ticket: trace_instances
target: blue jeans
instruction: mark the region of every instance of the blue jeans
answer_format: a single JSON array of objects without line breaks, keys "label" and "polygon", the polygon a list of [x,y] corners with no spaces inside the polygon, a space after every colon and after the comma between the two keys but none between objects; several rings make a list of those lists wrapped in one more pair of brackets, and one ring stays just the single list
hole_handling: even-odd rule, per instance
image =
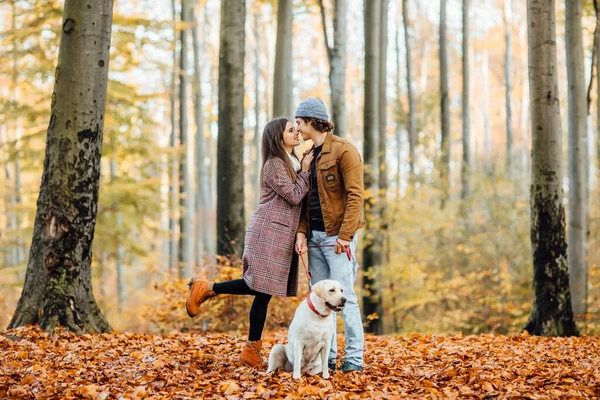
[{"label": "blue jeans", "polygon": [[[358,366],[363,366],[364,336],[361,315],[357,300],[357,296],[354,290],[354,285],[359,267],[355,257],[356,251],[356,234],[350,245],[352,252],[352,260],[348,260],[346,253],[335,254],[334,247],[329,245],[335,245],[338,236],[327,236],[325,232],[317,231],[312,231],[308,243],[309,269],[313,284],[321,280],[330,279],[340,282],[347,300],[342,312],[346,337],[345,360]],[[329,361],[335,361],[337,356],[336,327],[336,319],[334,313],[334,332],[331,349],[329,356]]]}]

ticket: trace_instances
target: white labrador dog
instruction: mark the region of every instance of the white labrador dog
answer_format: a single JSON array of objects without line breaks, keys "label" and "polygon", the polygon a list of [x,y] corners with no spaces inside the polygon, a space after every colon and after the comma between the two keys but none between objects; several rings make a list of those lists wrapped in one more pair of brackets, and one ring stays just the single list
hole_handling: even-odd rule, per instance
[{"label": "white labrador dog", "polygon": [[296,309],[295,314],[288,331],[288,345],[275,344],[270,353],[268,363],[268,373],[278,369],[288,372],[293,372],[293,378],[298,380],[303,372],[312,375],[322,373],[322,378],[329,379],[328,359],[334,327],[333,322],[333,313],[341,311],[346,302],[340,283],[333,280],[322,280],[315,284],[309,294]]}]

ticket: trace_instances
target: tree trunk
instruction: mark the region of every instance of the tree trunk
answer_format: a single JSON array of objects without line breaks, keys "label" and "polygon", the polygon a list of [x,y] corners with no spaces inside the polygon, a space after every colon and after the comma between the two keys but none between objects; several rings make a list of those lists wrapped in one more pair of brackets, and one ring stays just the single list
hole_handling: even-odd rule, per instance
[{"label": "tree trunk", "polygon": [[463,29],[462,48],[462,68],[463,72],[462,103],[462,142],[463,152],[462,157],[461,180],[462,185],[461,190],[461,199],[465,199],[469,196],[471,191],[470,184],[470,105],[469,101],[470,97],[470,80],[469,57],[469,0],[463,0],[462,31]]},{"label": "tree trunk", "polygon": [[347,136],[348,125],[346,113],[346,52],[347,0],[334,0],[333,11],[333,46],[330,46],[327,31],[325,7],[322,0],[319,0],[322,26],[329,65],[330,68],[329,77],[331,93],[331,119],[335,124],[335,135],[342,137]]},{"label": "tree trunk", "polygon": [[[597,73],[597,78],[598,86],[596,90],[598,91],[596,105],[597,109],[596,110],[596,161],[597,165],[596,169],[597,179],[600,183],[600,73]],[[600,69],[600,50],[596,54],[596,64]]]},{"label": "tree trunk", "polygon": [[274,87],[276,88],[273,93],[273,117],[285,117],[292,121],[294,117],[292,89],[293,82],[292,69],[292,31],[293,15],[292,10],[293,4],[293,0],[278,0],[278,12],[275,63],[274,74]]},{"label": "tree trunk", "polygon": [[565,239],[565,215],[563,203],[562,176],[562,153],[561,130],[558,89],[555,23],[555,2],[551,0],[527,0],[530,95],[531,102],[532,154],[531,217],[531,234],[534,273],[533,284],[534,299],[530,316],[525,329],[534,335],[551,336],[570,336],[578,334],[573,317],[567,260],[567,245]]},{"label": "tree trunk", "polygon": [[[12,124],[14,132],[14,181],[12,201],[13,205],[11,216],[14,226],[14,244],[12,248],[13,252],[12,256],[14,263],[13,265],[20,264],[24,261],[24,247],[21,229],[21,206],[22,202],[21,193],[21,174],[20,153],[21,147],[20,138],[21,136],[18,116],[13,118]],[[13,69],[11,86],[12,98],[14,104],[18,104],[19,98],[18,94],[19,86],[19,76],[18,59],[16,55],[13,58]],[[17,30],[16,17],[17,13],[16,2],[12,1],[11,25],[13,30]],[[15,46],[19,45],[19,42],[15,41]]]},{"label": "tree trunk", "polygon": [[511,98],[511,44],[511,25],[512,13],[511,0],[504,0],[503,16],[505,28],[505,64],[504,68],[505,86],[505,99],[506,133],[506,172],[509,177],[513,178],[513,136],[512,121]]},{"label": "tree trunk", "polygon": [[254,65],[254,78],[255,102],[254,106],[255,121],[253,141],[254,155],[255,155],[254,160],[253,177],[252,181],[256,189],[256,193],[254,207],[258,204],[261,189],[260,186],[260,175],[262,163],[261,156],[261,146],[260,113],[261,109],[260,96],[260,88],[259,84],[261,76],[260,64],[261,54],[260,44],[262,37],[258,20],[258,12],[254,16],[254,30],[256,34]]},{"label": "tree trunk", "polygon": [[[530,176],[530,167],[529,169],[530,154],[528,145],[531,141],[529,131],[529,103],[528,99],[529,91],[527,78],[527,74],[523,73],[522,90],[520,117],[521,151],[520,151],[522,162],[522,169],[526,176]],[[521,57],[522,62],[527,63],[527,28],[523,24],[520,28],[519,34],[521,43]],[[528,179],[522,179],[524,188],[529,184]]]},{"label": "tree trunk", "polygon": [[[123,216],[121,212],[117,211],[116,215],[117,241],[117,250],[115,256],[115,260],[117,283],[117,310],[119,314],[121,314],[123,305],[125,300],[125,292],[126,288],[125,281],[125,271],[124,266],[125,248],[121,245],[122,238],[121,240],[123,221]],[[117,165],[115,160],[110,160],[110,179],[111,183],[114,183],[116,176],[116,169]]]},{"label": "tree trunk", "polygon": [[450,167],[450,121],[449,98],[448,67],[447,42],[446,31],[446,16],[447,0],[440,0],[440,23],[439,32],[440,79],[441,113],[441,144],[440,148],[441,152],[439,169],[440,173],[441,187],[441,208],[444,208],[449,198],[450,183],[449,179]]},{"label": "tree trunk", "polygon": [[178,270],[178,262],[179,258],[177,245],[178,241],[177,219],[178,209],[178,161],[176,124],[177,120],[176,115],[176,97],[177,85],[176,80],[178,68],[177,61],[177,39],[176,22],[177,18],[176,5],[176,1],[172,0],[173,22],[173,33],[174,37],[173,50],[173,67],[171,79],[171,93],[170,98],[171,120],[171,124],[170,147],[171,151],[170,172],[170,188],[169,192],[170,196],[169,204],[168,208],[169,212],[169,238],[170,269],[172,272]]},{"label": "tree trunk", "polygon": [[[379,27],[381,7],[380,0],[365,0],[364,8],[365,12],[365,21],[364,25],[365,35],[365,70],[364,93],[364,140],[365,188],[368,194],[365,200],[366,215],[373,217],[377,208],[378,178],[379,98],[379,54],[380,48],[379,44],[380,32]],[[381,265],[382,259],[381,236],[374,220],[370,219],[369,230],[363,251],[363,259],[364,269],[369,272],[363,274],[363,286],[365,290],[363,297],[363,309],[366,317],[377,314],[378,318],[370,320],[364,331],[378,334],[383,333],[383,311],[377,288],[379,283],[376,278],[375,269]]]},{"label": "tree trunk", "polygon": [[[387,158],[387,62],[387,48],[388,42],[387,38],[388,30],[388,4],[389,0],[380,0],[380,17],[379,30],[380,28],[379,44],[380,48],[379,53],[379,75],[378,79],[379,87],[378,92],[379,100],[378,98],[379,120],[378,124],[379,132],[378,167],[379,175],[378,179],[379,185],[380,200],[382,217],[385,213],[385,204],[386,194],[388,186]],[[384,218],[382,227],[386,226]]]},{"label": "tree trunk", "polygon": [[588,165],[586,121],[587,110],[586,103],[585,78],[581,24],[582,3],[566,1],[566,52],[568,83],[569,146],[568,150],[569,160],[569,186],[568,255],[569,275],[571,288],[573,311],[576,315],[585,315],[587,309],[586,305],[587,295],[587,212],[586,191],[587,187],[586,174]]},{"label": "tree trunk", "polygon": [[[589,193],[594,190],[600,181],[600,13],[598,1],[594,0],[594,7],[596,19],[595,40],[594,47],[595,51],[594,53],[596,69],[597,97],[597,126],[594,132],[596,134],[590,134],[588,140],[590,143],[590,148],[588,153],[590,157],[590,167],[588,179],[590,183],[590,187],[588,189],[588,205],[590,200]],[[596,152],[596,166],[591,162],[594,154],[594,147]],[[588,103],[588,114],[591,120],[591,105]],[[591,82],[590,80],[590,89],[588,92],[588,99],[591,97]]]},{"label": "tree trunk", "polygon": [[418,140],[416,128],[415,107],[415,101],[413,87],[412,64],[410,33],[411,30],[407,4],[409,0],[402,0],[402,10],[404,25],[405,41],[406,63],[406,74],[408,101],[408,131],[409,153],[409,161],[410,175],[409,182],[414,183],[416,176],[415,168],[416,150]]},{"label": "tree trunk", "polygon": [[194,83],[192,87],[194,100],[194,116],[196,128],[195,146],[196,172],[196,193],[195,197],[196,203],[196,220],[195,224],[196,232],[196,244],[197,248],[196,261],[196,265],[202,263],[203,257],[207,255],[209,250],[209,238],[212,234],[208,221],[210,217],[208,206],[210,203],[209,196],[210,198],[209,176],[206,166],[206,143],[204,133],[204,128],[201,74],[202,70],[201,65],[201,55],[202,49],[199,38],[198,25],[198,17],[195,11],[198,6],[197,4],[192,7],[192,20],[194,24],[192,27],[192,35],[194,59]]},{"label": "tree trunk", "polygon": [[99,309],[93,294],[91,280],[91,253],[98,203],[98,193],[105,107],[113,4],[112,0],[99,0],[93,3],[65,0],[62,29],[52,102],[50,122],[48,127],[44,166],[32,241],[23,291],[9,328],[38,323],[42,329],[52,331],[60,324],[75,332],[91,331],[108,332],[111,328]]},{"label": "tree trunk", "polygon": [[[190,163],[191,153],[188,139],[187,92],[188,80],[187,76],[188,62],[188,37],[189,29],[185,28],[180,31],[181,38],[180,59],[179,109],[180,114],[179,124],[180,130],[180,146],[182,152],[179,167],[179,198],[180,212],[179,227],[180,231],[179,240],[179,277],[184,277],[191,276],[193,272],[194,242],[193,239],[194,235],[192,222],[194,218],[194,194],[192,186],[192,179],[190,171],[191,167]],[[181,19],[184,24],[191,22],[191,10],[188,0],[182,0],[181,5]]]},{"label": "tree trunk", "polygon": [[[14,217],[12,213],[14,192],[12,193],[8,193],[4,198],[4,208],[6,215],[6,223],[4,232],[0,232],[0,236],[4,237],[6,234],[6,239],[9,244],[3,251],[4,253],[4,262],[5,266],[12,266],[16,265],[17,261],[15,257],[14,244],[8,238],[14,235]],[[5,174],[5,181],[8,185],[12,179],[11,167],[9,162],[10,154],[7,154],[5,160],[3,159]],[[8,134],[6,132],[6,126],[2,126],[2,144],[8,144],[9,142]]]},{"label": "tree trunk", "polygon": [[396,80],[395,84],[396,88],[395,129],[397,166],[396,175],[396,196],[399,198],[401,186],[402,186],[402,130],[403,126],[402,121],[402,117],[404,113],[402,102],[401,91],[402,93],[401,84],[402,80],[401,73],[400,39],[400,26],[401,10],[398,10],[396,15],[395,34],[395,58]]},{"label": "tree trunk", "polygon": [[[206,238],[207,242],[207,252],[214,256],[216,249],[216,211],[214,206],[216,199],[216,190],[212,189],[216,187],[216,147],[214,138],[218,135],[218,126],[213,122],[215,118],[211,111],[209,118],[208,134],[205,142],[207,151],[206,154],[207,163],[208,191],[208,199],[207,208],[210,220],[206,221],[207,227],[209,233]],[[218,63],[215,63],[210,69],[211,81],[210,86],[211,110],[213,109],[212,105],[218,104]],[[203,34],[204,38],[209,38],[211,30],[210,14],[205,11],[204,15]],[[213,48],[212,59],[216,59],[216,48]]]},{"label": "tree trunk", "polygon": [[489,84],[489,57],[487,49],[486,47],[483,51],[482,66],[483,92],[483,106],[484,134],[484,163],[487,174],[491,174],[493,170],[492,143],[490,120],[490,107]]},{"label": "tree trunk", "polygon": [[219,70],[218,128],[217,197],[217,254],[225,256],[234,254],[241,257],[244,243],[245,228],[244,205],[244,181],[243,158],[244,143],[243,139],[244,131],[244,79],[245,33],[244,29],[245,13],[245,0],[223,0],[221,10],[221,20]]}]

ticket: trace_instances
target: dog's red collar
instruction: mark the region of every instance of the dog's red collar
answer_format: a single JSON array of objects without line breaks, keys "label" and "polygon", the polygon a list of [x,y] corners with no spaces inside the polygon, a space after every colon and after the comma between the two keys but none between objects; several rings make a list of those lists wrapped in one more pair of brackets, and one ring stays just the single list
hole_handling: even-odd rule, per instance
[{"label": "dog's red collar", "polygon": [[311,300],[310,295],[312,292],[313,291],[309,291],[307,298],[307,303],[309,307],[314,313],[323,318],[327,317],[327,315],[323,315],[318,312],[314,306]]}]

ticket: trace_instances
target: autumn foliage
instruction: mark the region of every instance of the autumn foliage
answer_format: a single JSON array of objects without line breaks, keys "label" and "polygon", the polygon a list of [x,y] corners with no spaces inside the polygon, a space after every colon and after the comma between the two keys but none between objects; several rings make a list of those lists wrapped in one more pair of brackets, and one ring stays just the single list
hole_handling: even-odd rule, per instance
[{"label": "autumn foliage", "polygon": [[[546,338],[523,335],[508,336],[492,335],[464,336],[366,336],[365,373],[334,373],[330,379],[304,376],[295,382],[289,373],[266,374],[266,368],[252,369],[238,364],[235,360],[243,344],[243,338],[219,334],[182,333],[176,332],[162,336],[126,333],[76,335],[59,329],[54,335],[29,327],[3,332],[0,336],[0,398],[74,399],[161,398],[293,399],[304,398],[322,399],[465,398],[598,398],[600,394],[600,340],[592,337],[570,338]],[[274,343],[285,341],[285,332],[281,331],[274,335],[268,331],[264,346],[267,354]]]}]

